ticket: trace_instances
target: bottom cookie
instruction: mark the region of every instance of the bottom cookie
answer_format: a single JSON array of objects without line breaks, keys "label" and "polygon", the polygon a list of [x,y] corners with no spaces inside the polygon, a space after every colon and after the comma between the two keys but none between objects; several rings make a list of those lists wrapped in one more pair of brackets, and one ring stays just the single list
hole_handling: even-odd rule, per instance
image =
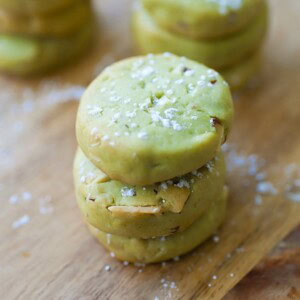
[{"label": "bottom cookie", "polygon": [[145,263],[153,263],[163,261],[185,254],[193,249],[210,237],[224,220],[226,211],[227,195],[227,189],[225,189],[223,196],[213,202],[208,210],[199,219],[183,232],[179,232],[167,237],[159,237],[151,239],[138,239],[125,237],[104,233],[90,225],[88,225],[89,229],[91,232],[105,248],[114,253],[117,258],[123,261]]},{"label": "bottom cookie", "polygon": [[220,71],[221,74],[230,86],[232,90],[236,90],[241,88],[245,86],[258,72],[260,67],[260,60],[261,56],[259,51],[253,55],[249,57],[245,60],[239,63],[238,64]]},{"label": "bottom cookie", "polygon": [[47,38],[43,39],[17,36],[11,35],[0,35],[0,71],[8,74],[20,76],[34,75],[46,72],[54,68],[67,63],[78,57],[89,44],[92,36],[92,27],[91,23],[85,26],[75,35],[65,38],[55,38],[51,39]]}]

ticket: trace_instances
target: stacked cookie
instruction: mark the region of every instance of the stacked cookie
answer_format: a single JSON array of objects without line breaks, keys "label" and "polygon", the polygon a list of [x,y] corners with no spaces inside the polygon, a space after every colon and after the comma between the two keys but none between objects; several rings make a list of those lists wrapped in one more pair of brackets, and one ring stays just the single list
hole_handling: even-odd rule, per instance
[{"label": "stacked cookie", "polygon": [[89,0],[51,0],[47,1],[35,0],[0,0],[0,70],[6,73],[23,76],[36,74],[44,72],[70,61],[79,56],[88,45],[91,39],[92,32],[91,24],[92,20],[91,5]]},{"label": "stacked cookie", "polygon": [[76,133],[79,146],[74,163],[74,177],[77,201],[90,230],[105,247],[114,253],[117,258],[128,261],[149,263],[165,260],[188,252],[210,236],[224,219],[226,206],[225,170],[224,159],[220,147],[230,131],[233,111],[231,95],[227,84],[218,73],[191,60],[166,53],[162,55],[151,55],[126,59],[109,67],[88,87],[81,100],[76,120]]},{"label": "stacked cookie", "polygon": [[259,51],[264,38],[267,26],[267,6],[264,0],[200,0],[196,1],[174,0],[140,0],[133,14],[133,29],[138,48],[141,53],[161,53],[167,51],[193,59],[219,71],[225,78],[232,88],[238,88],[244,85],[256,72],[259,66]]}]

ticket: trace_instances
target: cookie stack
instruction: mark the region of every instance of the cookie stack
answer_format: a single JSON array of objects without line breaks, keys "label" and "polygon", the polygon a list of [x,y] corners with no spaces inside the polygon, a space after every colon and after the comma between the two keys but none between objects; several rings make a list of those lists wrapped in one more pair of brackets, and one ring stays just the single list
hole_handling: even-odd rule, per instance
[{"label": "cookie stack", "polygon": [[139,51],[143,54],[150,53],[161,53],[167,51],[193,59],[219,71],[234,90],[241,87],[256,73],[259,67],[259,53],[267,28],[267,6],[265,0],[200,0],[196,1],[174,0],[140,0],[133,14],[133,30]]},{"label": "cookie stack", "polygon": [[74,177],[77,201],[90,230],[105,247],[115,254],[117,258],[127,261],[148,263],[166,260],[183,254],[191,250],[210,236],[224,219],[226,206],[225,170],[224,159],[220,147],[230,131],[233,111],[231,95],[227,84],[217,72],[188,59],[166,53],[162,55],[152,55],[130,58],[114,64],[103,71],[87,89],[81,100],[76,120],[76,133],[79,146],[74,163]]},{"label": "cookie stack", "polygon": [[89,0],[51,0],[47,1],[35,0],[0,0],[0,70],[9,74],[24,76],[38,74],[54,68],[72,60],[81,54],[90,42],[92,33],[91,23],[92,21],[91,5]]}]

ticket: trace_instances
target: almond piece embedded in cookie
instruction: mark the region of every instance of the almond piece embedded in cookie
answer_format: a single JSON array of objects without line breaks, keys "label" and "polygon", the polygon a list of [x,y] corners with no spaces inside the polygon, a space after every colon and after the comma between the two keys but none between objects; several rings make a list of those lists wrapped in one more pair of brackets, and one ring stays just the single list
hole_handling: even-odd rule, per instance
[{"label": "almond piece embedded in cookie", "polygon": [[165,200],[166,200],[166,204],[163,206],[165,207],[170,211],[174,213],[179,213],[182,211],[185,204],[190,194],[190,190],[187,188],[181,188],[174,186],[169,186],[168,189],[164,190],[160,190],[157,196]]},{"label": "almond piece embedded in cookie", "polygon": [[107,208],[109,209],[108,210],[112,212],[113,215],[117,216],[121,216],[127,214],[133,215],[146,214],[158,214],[161,212],[161,208],[160,207],[152,206],[143,207],[141,206],[111,206]]}]

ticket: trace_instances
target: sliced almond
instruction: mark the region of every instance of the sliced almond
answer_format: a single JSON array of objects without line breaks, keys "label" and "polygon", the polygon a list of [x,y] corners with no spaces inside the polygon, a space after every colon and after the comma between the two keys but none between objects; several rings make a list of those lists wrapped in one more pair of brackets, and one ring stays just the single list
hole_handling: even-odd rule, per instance
[{"label": "sliced almond", "polygon": [[165,206],[170,211],[174,213],[179,213],[182,211],[185,204],[190,194],[190,190],[187,188],[181,188],[174,186],[168,186],[168,189],[164,190],[160,190],[157,196],[161,198],[166,200],[167,202]]},{"label": "sliced almond", "polygon": [[158,214],[161,212],[161,208],[156,206],[148,206],[144,207],[140,206],[111,206],[107,208],[109,209],[108,210],[112,212],[113,215],[117,216],[121,216],[127,214],[135,215],[140,214]]}]

